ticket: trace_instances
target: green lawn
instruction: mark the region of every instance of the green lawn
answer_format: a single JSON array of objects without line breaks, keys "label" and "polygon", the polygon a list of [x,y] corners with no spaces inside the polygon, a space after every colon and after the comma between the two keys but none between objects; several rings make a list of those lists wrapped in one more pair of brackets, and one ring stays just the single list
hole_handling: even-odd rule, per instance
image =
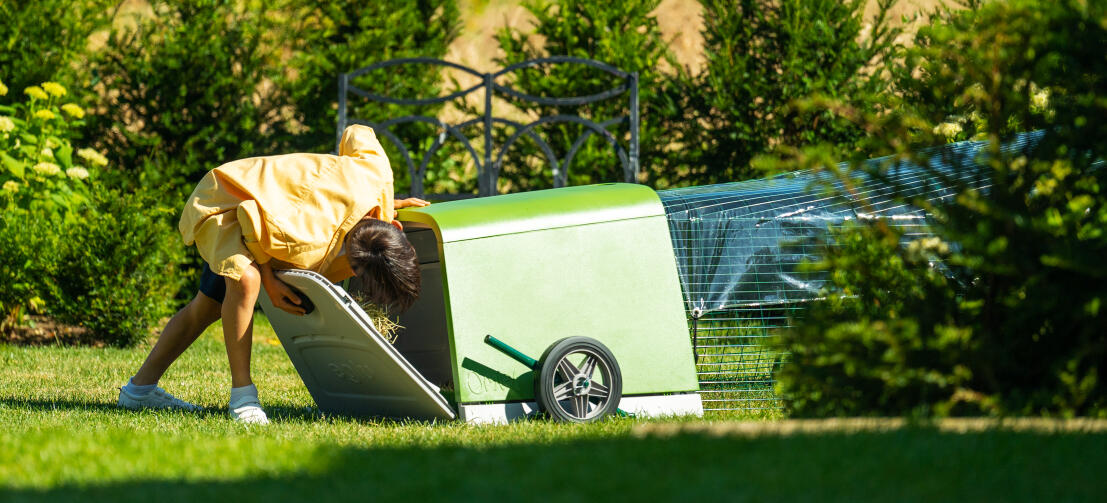
[{"label": "green lawn", "polygon": [[994,500],[1007,501],[1100,500],[1107,489],[1103,475],[1107,465],[1107,433],[1044,433],[992,429],[973,433],[946,433],[934,428],[902,428],[857,433],[831,428],[815,433],[783,433],[772,430],[754,435],[733,431],[737,420],[760,421],[759,426],[780,426],[773,418],[732,415],[706,418],[714,427],[703,428],[700,420],[665,420],[665,424],[624,418],[591,425],[563,425],[539,421],[480,427],[457,424],[404,424],[321,416],[262,318],[255,341],[255,378],[273,422],[269,427],[244,428],[228,419],[224,411],[229,376],[217,332],[208,332],[162,381],[171,392],[209,408],[202,414],[122,411],[113,406],[119,387],[145,356],[146,347],[129,350],[51,347],[39,348],[0,346],[0,501],[196,501],[213,497],[243,501],[430,498],[442,500],[543,500],[574,501],[608,499],[704,501],[735,500],[866,500],[893,501]]}]

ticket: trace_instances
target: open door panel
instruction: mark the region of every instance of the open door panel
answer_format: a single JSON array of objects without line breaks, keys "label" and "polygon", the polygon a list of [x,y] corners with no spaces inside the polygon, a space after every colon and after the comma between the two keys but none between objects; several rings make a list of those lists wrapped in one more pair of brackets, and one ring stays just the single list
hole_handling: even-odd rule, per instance
[{"label": "open door panel", "polygon": [[342,289],[317,273],[299,270],[277,272],[278,278],[302,293],[315,306],[311,312],[301,317],[275,308],[264,291],[259,297],[261,304],[285,350],[319,408],[324,412],[350,415],[421,419],[454,419],[456,414],[436,387],[428,381],[390,344],[383,338],[358,304]]}]

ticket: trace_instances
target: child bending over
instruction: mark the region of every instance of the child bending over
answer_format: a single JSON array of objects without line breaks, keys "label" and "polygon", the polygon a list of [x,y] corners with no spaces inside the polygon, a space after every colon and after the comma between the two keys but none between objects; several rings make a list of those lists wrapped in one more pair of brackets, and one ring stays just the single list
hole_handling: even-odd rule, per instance
[{"label": "child bending over", "polygon": [[186,244],[195,244],[205,263],[197,296],[171,318],[142,366],[120,391],[118,405],[127,408],[171,408],[195,411],[201,408],[176,398],[156,385],[169,366],[216,320],[221,319],[231,374],[229,414],[240,422],[262,424],[268,422],[250,375],[253,310],[262,287],[277,307],[293,314],[304,314],[298,295],[274,275],[274,269],[298,268],[316,271],[335,282],[358,275],[371,302],[399,313],[409,307],[420,293],[420,275],[415,252],[395,218],[394,209],[430,204],[418,198],[394,201],[393,175],[387,159],[372,129],[354,124],[344,131],[338,156],[322,154],[295,154],[244,159],[225,164],[209,172],[196,187],[183,210],[179,228]]}]

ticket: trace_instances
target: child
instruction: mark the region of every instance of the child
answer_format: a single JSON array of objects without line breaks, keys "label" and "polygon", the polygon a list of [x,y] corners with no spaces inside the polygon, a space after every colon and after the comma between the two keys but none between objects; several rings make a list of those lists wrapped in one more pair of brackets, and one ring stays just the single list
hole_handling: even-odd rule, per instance
[{"label": "child", "polygon": [[250,374],[253,310],[260,291],[263,287],[276,307],[297,315],[305,313],[295,292],[274,276],[274,269],[298,268],[313,270],[336,282],[357,274],[372,302],[399,313],[411,305],[419,294],[420,276],[415,251],[403,233],[401,224],[394,220],[394,209],[430,204],[420,199],[393,200],[393,172],[372,128],[355,125],[344,130],[339,155],[299,154],[244,159],[228,163],[209,172],[196,187],[183,211],[179,227],[186,244],[195,244],[205,262],[198,295],[169,321],[141,368],[120,391],[118,405],[127,408],[171,408],[195,411],[200,407],[177,399],[156,385],[161,376],[210,324],[221,318],[231,373],[230,415],[243,423],[267,424],[267,417],[259,402]]}]

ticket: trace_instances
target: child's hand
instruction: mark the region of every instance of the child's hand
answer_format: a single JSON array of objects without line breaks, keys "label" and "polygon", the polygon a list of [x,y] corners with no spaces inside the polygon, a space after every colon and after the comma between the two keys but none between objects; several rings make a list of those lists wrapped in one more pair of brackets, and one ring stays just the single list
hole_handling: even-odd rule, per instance
[{"label": "child's hand", "polygon": [[400,209],[410,207],[424,207],[430,205],[431,203],[425,200],[417,198],[406,198],[408,199],[396,200],[394,203],[394,209]]},{"label": "child's hand", "polygon": [[307,310],[303,307],[298,293],[290,286],[279,279],[269,270],[267,275],[265,269],[268,269],[263,267],[262,280],[262,285],[272,302],[274,306],[291,314],[298,315],[304,315]]},{"label": "child's hand", "polygon": [[302,315],[306,314],[306,309],[301,306],[302,302],[298,294],[289,285],[276,278],[272,292],[269,288],[266,289],[275,307],[277,307],[291,314],[298,315]]}]

